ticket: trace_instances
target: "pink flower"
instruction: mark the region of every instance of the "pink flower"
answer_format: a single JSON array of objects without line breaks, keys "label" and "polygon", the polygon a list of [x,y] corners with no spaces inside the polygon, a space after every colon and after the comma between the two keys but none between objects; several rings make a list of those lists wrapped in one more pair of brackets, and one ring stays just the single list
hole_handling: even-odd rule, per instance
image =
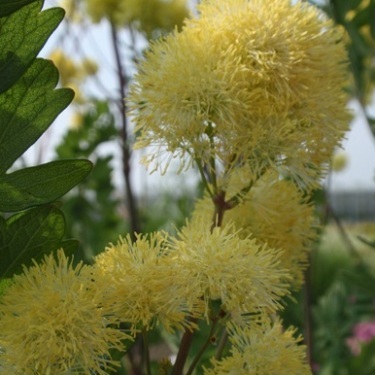
[{"label": "pink flower", "polygon": [[367,343],[371,341],[375,338],[375,321],[368,322],[361,322],[356,324],[353,328],[352,333],[353,331],[353,336],[349,337],[346,341],[346,343],[350,349],[353,355],[358,356],[361,352],[361,347],[363,343]]},{"label": "pink flower", "polygon": [[367,342],[365,343],[372,341],[375,336],[375,321],[371,322],[361,322],[355,325],[353,329],[354,336],[357,337],[360,342]]}]

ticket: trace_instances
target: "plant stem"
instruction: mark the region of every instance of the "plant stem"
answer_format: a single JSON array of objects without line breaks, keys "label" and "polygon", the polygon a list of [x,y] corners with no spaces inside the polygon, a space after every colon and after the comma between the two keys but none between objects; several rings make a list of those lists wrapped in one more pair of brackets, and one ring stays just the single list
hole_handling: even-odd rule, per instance
[{"label": "plant stem", "polygon": [[212,191],[209,185],[206,177],[202,166],[201,161],[200,159],[196,159],[195,161],[199,171],[201,178],[203,184],[210,196],[212,197],[214,196]]},{"label": "plant stem", "polygon": [[146,366],[146,371],[147,375],[151,375],[151,365],[149,347],[148,332],[147,330],[143,328],[142,331],[143,342],[144,346],[144,350]]},{"label": "plant stem", "polygon": [[[307,360],[309,364],[312,372],[313,370],[313,327],[312,304],[312,300],[311,269],[310,265],[305,272],[305,282],[303,288],[303,296],[304,318],[304,324],[305,322],[304,331],[304,339],[306,346],[306,352]],[[310,260],[309,264],[311,264],[311,255]]]},{"label": "plant stem", "polygon": [[[190,349],[193,337],[193,331],[186,329],[182,338],[177,356],[171,375],[180,375],[183,373],[183,369]],[[198,320],[194,317],[191,321],[195,322]]]},{"label": "plant stem", "polygon": [[120,115],[121,126],[120,135],[122,143],[122,170],[124,178],[128,208],[129,209],[130,225],[131,229],[130,234],[131,238],[135,241],[135,233],[140,233],[140,227],[138,211],[136,205],[136,201],[131,182],[131,169],[130,165],[131,153],[128,136],[126,108],[126,103],[125,99],[126,93],[126,87],[128,83],[123,65],[121,59],[118,34],[115,26],[111,22],[111,34],[115,57],[119,87],[120,97],[118,104]]},{"label": "plant stem", "polygon": [[222,226],[223,219],[225,211],[230,208],[231,208],[225,200],[226,191],[220,191],[218,192],[217,192],[213,199],[213,202],[215,206],[215,210],[214,215],[212,222],[211,228],[211,232],[213,231],[215,227],[219,227]]},{"label": "plant stem", "polygon": [[[115,60],[119,89],[120,98],[117,102],[121,126],[120,131],[122,158],[122,173],[124,178],[127,206],[129,214],[130,230],[130,237],[134,242],[136,239],[135,233],[140,233],[141,231],[136,201],[131,182],[131,170],[130,166],[131,152],[128,136],[128,132],[127,125],[128,121],[126,113],[126,103],[125,99],[126,95],[126,88],[128,83],[124,66],[121,59],[119,37],[115,25],[110,21],[111,34],[111,38],[114,51]],[[132,375],[137,375],[142,374],[141,364],[135,359],[141,357],[142,345],[138,338],[128,354],[132,368]]]},{"label": "plant stem", "polygon": [[220,360],[221,358],[225,347],[228,339],[228,333],[225,327],[224,328],[218,346],[215,357],[215,359]]},{"label": "plant stem", "polygon": [[215,318],[212,323],[210,330],[210,331],[206,340],[195,357],[188,370],[186,374],[187,375],[191,375],[196,367],[205,351],[211,343],[211,340],[213,336],[218,320],[218,318]]}]

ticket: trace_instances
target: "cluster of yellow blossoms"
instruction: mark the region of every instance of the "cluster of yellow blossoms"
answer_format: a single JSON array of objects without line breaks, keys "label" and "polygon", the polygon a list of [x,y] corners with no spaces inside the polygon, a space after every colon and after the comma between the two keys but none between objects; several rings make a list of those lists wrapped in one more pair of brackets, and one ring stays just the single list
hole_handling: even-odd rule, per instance
[{"label": "cluster of yellow blossoms", "polygon": [[[205,375],[250,374],[306,375],[311,373],[305,358],[305,349],[293,329],[284,330],[275,315],[282,306],[282,298],[302,285],[309,241],[314,237],[313,211],[305,189],[318,185],[318,179],[347,128],[346,98],[342,90],[346,80],[346,56],[342,33],[315,8],[308,4],[286,0],[205,0],[199,6],[199,18],[187,21],[183,29],[153,43],[141,64],[129,97],[139,138],[137,147],[156,146],[144,161],[164,167],[162,158],[180,157],[182,166],[198,165],[207,193],[197,204],[191,217],[174,237],[163,232],[137,236],[135,242],[126,236],[97,256],[92,266],[73,266],[60,251],[56,260],[52,254],[17,277],[0,298],[0,374],[103,374],[117,363],[110,358],[111,349],[121,349],[126,341],[141,332],[147,333],[157,325],[169,333],[184,330],[186,336],[204,322],[224,330],[228,336],[229,354],[213,361],[204,370]],[[132,22],[128,13],[144,1],[86,1],[96,20],[106,16],[116,23]]]},{"label": "cluster of yellow blossoms", "polygon": [[72,373],[90,375],[93,371],[100,375],[107,375],[106,369],[113,368],[114,364],[110,356],[110,349],[121,349],[123,341],[130,336],[118,329],[119,321],[100,306],[103,295],[93,282],[90,267],[79,264],[75,268],[60,249],[55,260],[53,255],[44,258],[44,262],[24,270],[24,274],[14,276],[13,282],[1,296],[0,309],[0,375],[55,375]]},{"label": "cluster of yellow blossoms", "polygon": [[305,2],[298,2],[293,5],[287,0],[239,0],[217,1],[203,1],[199,7],[200,18],[188,20],[182,31],[176,32],[153,44],[139,68],[130,98],[137,129],[141,134],[136,147],[155,146],[144,161],[147,165],[155,163],[155,168],[162,166],[167,152],[181,158],[182,166],[190,166],[193,160],[210,166],[213,157],[227,170],[241,163],[249,164],[253,173],[258,174],[270,167],[282,175],[291,177],[303,186],[317,185],[322,165],[329,162],[332,152],[348,127],[349,115],[345,109],[347,97],[341,88],[347,79],[346,53],[343,41],[344,33],[314,7]]},{"label": "cluster of yellow blossoms", "polygon": [[79,5],[76,0],[64,0],[62,6],[66,9],[68,17],[73,20],[82,20],[82,15],[87,14],[94,23],[98,23],[103,19],[107,19],[113,24],[118,27],[124,27],[131,26],[143,33],[149,38],[157,37],[167,32],[171,31],[176,27],[181,30],[184,19],[190,16],[190,13],[187,0],[84,0]]},{"label": "cluster of yellow blossoms", "polygon": [[[24,270],[24,274],[15,276],[13,282],[5,291],[0,301],[0,373],[6,375],[50,374],[55,375],[68,373],[89,375],[93,372],[102,375],[117,363],[110,358],[110,349],[125,349],[124,341],[133,337],[140,331],[149,331],[157,324],[170,333],[185,328],[194,331],[198,319],[215,319],[213,303],[221,301],[222,325],[230,321],[229,330],[246,330],[247,325],[258,324],[254,317],[263,321],[269,313],[275,312],[279,307],[280,298],[287,294],[289,276],[287,270],[280,269],[277,252],[260,245],[248,237],[241,239],[227,227],[222,229],[218,227],[211,231],[199,219],[186,225],[174,239],[163,233],[156,233],[145,236],[139,235],[134,244],[129,238],[121,239],[117,245],[111,245],[96,258],[93,266],[78,264],[75,268],[60,249],[56,259],[53,254],[46,256],[43,262]],[[282,333],[278,324],[276,329],[268,319],[267,335],[274,340],[273,330],[277,337],[287,337],[279,344],[280,350],[280,359],[275,354],[274,361],[283,360],[285,368],[297,361],[303,370],[303,347],[296,347],[289,353],[287,348],[297,342],[288,332]],[[247,330],[248,340],[258,341],[259,329]],[[127,324],[127,331],[119,330],[120,323]],[[237,343],[238,350],[247,350],[244,345]],[[242,360],[251,362],[251,357]],[[309,373],[305,371],[292,374]]]},{"label": "cluster of yellow blossoms", "polygon": [[81,89],[80,88],[84,82],[87,78],[95,75],[98,70],[98,66],[96,62],[90,58],[86,58],[81,61],[75,61],[68,56],[60,49],[56,49],[48,56],[55,64],[59,71],[60,82],[63,87],[67,87],[72,88],[75,92],[75,97],[74,99],[76,103],[81,104],[85,102],[85,99]]}]

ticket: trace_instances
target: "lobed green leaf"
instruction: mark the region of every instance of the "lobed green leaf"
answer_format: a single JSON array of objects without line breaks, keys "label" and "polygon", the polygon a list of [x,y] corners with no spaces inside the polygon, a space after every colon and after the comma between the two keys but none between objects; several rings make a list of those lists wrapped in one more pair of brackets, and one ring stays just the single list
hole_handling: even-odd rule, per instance
[{"label": "lobed green leaf", "polygon": [[[60,8],[54,8],[41,12],[40,11],[44,1],[24,1],[20,3],[13,1],[13,7],[8,3],[12,2],[2,0],[0,7],[0,16],[4,13],[4,8],[7,15],[6,9],[19,10],[5,17],[0,17],[0,24],[1,41],[0,46],[0,93],[4,92],[12,86],[27,69],[31,64],[51,34],[56,28],[64,17],[64,10]],[[26,3],[26,6],[16,6],[24,3]]]},{"label": "lobed green leaf", "polygon": [[71,101],[73,97],[73,91],[69,89],[62,89],[54,90],[58,80],[58,73],[56,68],[50,61],[41,59],[36,59],[22,77],[8,90],[0,95],[0,113],[2,114],[0,122],[0,174],[2,174],[44,133],[51,123]]},{"label": "lobed green leaf", "polygon": [[[45,254],[49,253],[53,249],[57,249],[63,245],[62,238],[65,232],[65,221],[63,213],[58,209],[56,205],[45,205],[45,206],[34,208],[9,219],[0,226],[0,278],[11,277],[14,273],[18,273],[22,271],[22,265],[29,266],[32,264],[32,259],[38,260]],[[67,243],[71,249],[72,244]]]},{"label": "lobed green leaf", "polygon": [[0,175],[0,211],[7,212],[19,211],[35,205],[40,205],[54,201],[70,190],[89,174],[92,168],[91,162],[87,160],[58,160],[35,167],[31,167],[16,171],[10,174]]}]

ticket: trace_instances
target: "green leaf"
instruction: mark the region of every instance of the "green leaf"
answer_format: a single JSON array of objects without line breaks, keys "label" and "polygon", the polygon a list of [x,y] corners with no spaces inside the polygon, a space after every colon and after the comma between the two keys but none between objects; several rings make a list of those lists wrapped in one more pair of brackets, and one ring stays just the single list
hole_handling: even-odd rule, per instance
[{"label": "green leaf", "polygon": [[32,264],[32,258],[36,260],[40,259],[43,255],[58,249],[62,244],[61,240],[65,231],[65,220],[61,211],[54,205],[48,205],[31,209],[20,215],[16,215],[16,218],[11,218],[6,221],[6,226],[0,228],[0,278],[10,277],[15,273],[22,272],[22,264],[28,266]]},{"label": "green leaf", "polygon": [[67,239],[69,240],[62,241],[60,247],[62,247],[66,256],[70,256],[74,254],[77,250],[79,246],[79,241],[74,239]]},{"label": "green leaf", "polygon": [[69,89],[62,89],[54,90],[58,80],[58,72],[54,65],[48,60],[37,59],[17,82],[8,90],[0,95],[0,111],[1,115],[0,130],[0,174],[4,173],[14,162],[24,152],[45,132],[52,122],[71,101],[73,97],[73,91]]},{"label": "green leaf", "polygon": [[362,236],[357,236],[358,239],[363,243],[375,249],[375,240],[369,240]]},{"label": "green leaf", "polygon": [[4,17],[9,15],[14,12],[26,5],[36,1],[37,0],[1,0],[0,7],[0,17]]},{"label": "green leaf", "polygon": [[91,162],[87,160],[60,160],[44,164],[39,166],[27,168],[14,172],[10,174],[0,175],[0,210],[4,212],[11,212],[23,210],[33,205],[39,205],[51,202],[62,196],[80,182],[84,178],[88,175],[91,170],[92,166]]},{"label": "green leaf", "polygon": [[[40,11],[44,1],[37,0],[27,5],[7,17],[0,18],[0,30],[1,34],[0,55],[0,93],[5,91],[11,87],[27,69],[33,61],[47,40],[50,35],[60,23],[64,16],[64,10],[60,8],[54,8],[41,12]],[[0,5],[0,15],[2,8],[5,4]]]}]

